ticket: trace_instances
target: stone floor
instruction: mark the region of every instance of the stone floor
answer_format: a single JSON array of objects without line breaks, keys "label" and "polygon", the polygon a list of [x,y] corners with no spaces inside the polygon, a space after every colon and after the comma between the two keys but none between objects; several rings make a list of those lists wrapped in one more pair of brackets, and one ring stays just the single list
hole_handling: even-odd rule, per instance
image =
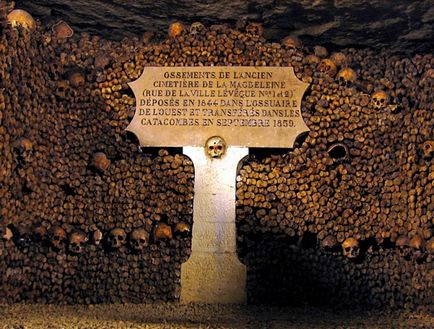
[{"label": "stone floor", "polygon": [[334,312],[312,308],[284,308],[249,306],[200,305],[196,304],[185,305],[173,304],[140,305],[126,304],[79,306],[33,305],[19,304],[13,305],[0,305],[0,328],[10,329],[93,328],[146,328],[150,329],[159,328],[230,328],[243,329],[252,328],[256,329],[327,328],[434,328],[434,315],[404,312],[382,313]]}]

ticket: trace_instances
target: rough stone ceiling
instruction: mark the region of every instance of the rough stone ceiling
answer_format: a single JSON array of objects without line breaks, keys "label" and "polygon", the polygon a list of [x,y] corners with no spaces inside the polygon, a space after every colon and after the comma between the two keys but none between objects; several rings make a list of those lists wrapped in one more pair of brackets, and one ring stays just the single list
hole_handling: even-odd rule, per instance
[{"label": "rough stone ceiling", "polygon": [[153,1],[107,0],[62,0],[17,0],[16,7],[26,9],[45,24],[50,25],[61,19],[65,20],[77,31],[84,31],[101,35],[108,39],[119,40],[125,37],[140,36],[146,31],[154,31],[159,38],[166,35],[167,25],[174,21],[180,21],[186,24],[196,21],[200,21],[208,25],[225,23],[235,26],[236,22],[260,21],[265,25],[267,38],[277,41],[290,34],[298,36],[308,46],[319,44],[333,48],[352,47],[367,47],[380,48],[384,47],[393,51],[416,52],[432,52],[434,48],[433,28],[434,22],[434,2],[430,0],[333,0],[259,0],[253,1],[231,0],[212,1],[208,0],[157,0]]}]

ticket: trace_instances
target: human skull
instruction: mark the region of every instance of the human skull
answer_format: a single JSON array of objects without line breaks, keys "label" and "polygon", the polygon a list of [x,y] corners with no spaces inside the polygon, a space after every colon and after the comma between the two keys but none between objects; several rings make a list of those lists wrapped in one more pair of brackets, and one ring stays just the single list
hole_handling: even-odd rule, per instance
[{"label": "human skull", "polygon": [[206,29],[204,25],[202,23],[198,22],[195,22],[191,24],[190,29],[190,34],[194,35],[204,33]]},{"label": "human skull", "polygon": [[43,225],[39,224],[33,227],[33,238],[36,242],[40,242],[44,241],[47,235],[47,231],[45,227]]},{"label": "human skull", "polygon": [[34,19],[27,11],[19,9],[16,9],[12,11],[7,15],[7,20],[10,25],[14,28],[18,26],[22,26],[24,29],[28,30],[32,30],[36,27],[36,23]]},{"label": "human skull", "polygon": [[112,249],[117,249],[123,246],[126,242],[126,234],[124,230],[120,228],[116,228],[112,230],[111,230],[107,238],[107,245]]},{"label": "human skull", "polygon": [[55,36],[59,39],[64,39],[72,37],[74,32],[73,31],[71,27],[65,22],[61,20],[59,22],[52,26],[52,31]]},{"label": "human skull", "polygon": [[331,77],[333,77],[336,75],[337,71],[337,67],[335,63],[332,60],[328,59],[323,59],[319,64],[317,68],[318,68],[319,71],[324,73]]},{"label": "human skull", "polygon": [[430,141],[426,141],[423,143],[421,148],[425,158],[429,158],[434,155],[434,141],[428,140]]},{"label": "human skull", "polygon": [[142,251],[148,246],[149,240],[149,236],[148,232],[144,229],[136,229],[131,232],[130,237],[130,245],[133,250],[138,251]]},{"label": "human skull", "polygon": [[16,234],[14,234],[14,241],[17,246],[23,248],[29,247],[31,243],[31,239],[32,235],[30,226],[29,226],[25,224],[21,224],[16,227]]},{"label": "human skull", "polygon": [[50,231],[50,240],[53,247],[57,250],[63,250],[65,246],[67,238],[67,235],[64,229],[59,226],[54,226]]},{"label": "human skull", "polygon": [[15,142],[14,145],[19,157],[19,161],[27,162],[27,163],[31,162],[33,154],[33,144],[31,140],[27,138],[21,138]]},{"label": "human skull", "polygon": [[432,263],[434,260],[434,237],[427,242],[426,248],[427,252],[427,257],[426,262],[428,263]]},{"label": "human skull", "polygon": [[208,155],[212,158],[221,158],[224,154],[226,150],[226,144],[224,140],[220,137],[216,136],[212,136],[214,137],[209,138],[206,143],[206,151]]},{"label": "human skull", "polygon": [[388,104],[389,100],[389,96],[386,92],[382,90],[377,90],[379,91],[375,91],[372,95],[372,103],[375,109],[382,109],[386,107]]},{"label": "human skull", "polygon": [[74,231],[76,232],[72,232],[69,238],[68,250],[72,253],[77,254],[81,254],[85,250],[85,246],[88,240],[87,236],[82,232],[78,231]]},{"label": "human skull", "polygon": [[13,237],[13,231],[8,227],[3,228],[5,229],[1,228],[0,229],[0,234],[3,240],[8,241],[10,241]]},{"label": "human skull", "polygon": [[424,256],[425,242],[421,236],[419,235],[415,235],[410,241],[410,245],[413,250],[413,255],[415,259],[419,259],[423,257]]},{"label": "human skull", "polygon": [[190,233],[190,225],[187,224],[187,223],[180,221],[182,222],[177,223],[174,230],[176,234],[184,236]]},{"label": "human skull", "polygon": [[305,62],[309,65],[315,65],[319,63],[321,59],[317,56],[312,54],[305,56],[304,61],[305,59]]},{"label": "human skull", "polygon": [[286,48],[291,49],[295,49],[303,47],[301,42],[297,37],[293,36],[286,36],[282,41],[283,46]]},{"label": "human skull", "polygon": [[256,22],[251,22],[253,23],[249,23],[246,27],[246,32],[252,36],[255,36],[262,37],[264,33],[264,29],[262,25],[261,24]]},{"label": "human skull", "polygon": [[340,52],[336,52],[331,54],[330,59],[332,61],[338,66],[343,66],[347,64],[348,60],[347,56],[344,53]]},{"label": "human skull", "polygon": [[99,245],[103,237],[103,236],[102,232],[98,229],[97,230],[93,232],[92,237],[92,242],[97,246]]},{"label": "human skull", "polygon": [[103,69],[110,64],[111,60],[111,59],[110,55],[105,52],[95,57],[94,61],[94,65],[96,69],[102,70]]},{"label": "human skull", "polygon": [[172,231],[171,227],[164,223],[158,223],[155,228],[154,231],[153,238],[154,236],[154,241],[165,240],[170,240],[173,238]]},{"label": "human skull", "polygon": [[57,81],[57,85],[54,93],[57,97],[62,98],[64,98],[66,95],[66,91],[68,90],[69,86],[69,81],[67,80],[59,80],[61,81]]},{"label": "human skull", "polygon": [[315,46],[313,50],[314,50],[314,54],[320,58],[324,58],[328,56],[328,51],[325,47],[321,46]]},{"label": "human skull", "polygon": [[427,242],[426,247],[427,252],[431,255],[434,255],[434,237],[433,237]]},{"label": "human skull", "polygon": [[169,35],[171,38],[175,38],[181,35],[185,29],[184,25],[182,23],[178,22],[173,22],[169,27]]},{"label": "human skull", "polygon": [[409,258],[411,254],[411,250],[410,241],[408,237],[404,235],[398,237],[395,243],[399,255],[407,259]]},{"label": "human skull", "polygon": [[108,169],[111,163],[111,162],[103,152],[96,152],[93,156],[91,164],[93,167],[99,170],[104,171]]},{"label": "human skull", "polygon": [[154,37],[155,37],[155,33],[151,31],[145,31],[142,36],[142,40],[145,45],[149,44]]},{"label": "human skull", "polygon": [[342,244],[342,249],[345,256],[350,259],[354,259],[358,257],[360,253],[360,247],[359,242],[357,239],[350,237],[345,240]]},{"label": "human skull", "polygon": [[337,78],[340,84],[347,87],[351,87],[353,85],[357,78],[357,75],[355,71],[350,68],[342,68],[337,75]]},{"label": "human skull", "polygon": [[419,86],[424,87],[424,86],[432,88],[434,84],[434,69],[428,69],[422,76],[419,82]]},{"label": "human skull", "polygon": [[338,245],[338,243],[335,237],[331,235],[330,235],[326,237],[321,241],[321,248],[325,251],[330,252],[328,251],[333,251]]},{"label": "human skull", "polygon": [[85,77],[82,71],[76,69],[69,71],[68,76],[69,84],[74,87],[78,87],[85,84]]},{"label": "human skull", "polygon": [[33,143],[27,138],[21,138],[17,143],[17,147],[20,151],[21,152],[28,152],[32,150],[33,148]]}]

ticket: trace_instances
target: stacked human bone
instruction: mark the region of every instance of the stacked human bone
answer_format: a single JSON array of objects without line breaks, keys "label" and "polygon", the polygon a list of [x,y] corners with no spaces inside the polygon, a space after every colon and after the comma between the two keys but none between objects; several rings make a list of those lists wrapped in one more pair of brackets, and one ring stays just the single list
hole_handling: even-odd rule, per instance
[{"label": "stacked human bone", "polygon": [[14,11],[11,5],[1,7],[0,78],[0,221],[3,239],[0,243],[1,302],[30,301],[56,303],[141,302],[178,300],[180,290],[180,266],[190,253],[194,170],[190,159],[173,151],[140,149],[136,140],[124,131],[134,114],[135,100],[127,83],[138,78],[146,66],[209,65],[292,66],[297,76],[311,85],[302,102],[302,114],[311,132],[299,140],[292,152],[273,150],[255,153],[240,168],[237,185],[237,218],[239,253],[248,268],[248,294],[251,302],[308,303],[342,306],[428,308],[433,286],[431,278],[433,245],[434,113],[432,107],[433,55],[416,55],[410,58],[367,50],[345,50],[330,55],[325,48],[304,49],[296,38],[288,38],[279,43],[271,43],[264,39],[262,26],[252,23],[237,31],[223,25],[206,27],[199,23],[186,27],[181,24],[170,25],[168,40],[151,45],[149,33],[142,38],[113,42],[84,34],[77,36],[66,22],[60,22],[49,28],[42,27],[27,14]]},{"label": "stacked human bone", "polygon": [[73,36],[71,28],[65,23],[58,24],[47,32],[35,23],[24,23],[21,19],[31,19],[31,16],[10,14],[8,24],[3,10],[0,52],[0,122],[0,146],[1,160],[0,171],[1,235],[0,252],[1,302],[29,301],[59,303],[138,302],[176,300],[179,296],[180,267],[190,251],[189,229],[192,221],[193,177],[193,164],[184,155],[171,155],[163,149],[152,156],[142,154],[136,142],[130,141],[124,130],[134,110],[134,98],[120,95],[116,88],[123,89],[121,84],[134,79],[128,65],[139,43],[114,44],[86,36]]}]

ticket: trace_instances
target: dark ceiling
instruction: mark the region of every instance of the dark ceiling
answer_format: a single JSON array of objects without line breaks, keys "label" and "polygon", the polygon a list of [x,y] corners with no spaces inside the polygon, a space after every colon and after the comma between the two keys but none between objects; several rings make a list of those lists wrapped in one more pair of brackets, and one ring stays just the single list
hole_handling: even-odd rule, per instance
[{"label": "dark ceiling", "polygon": [[319,44],[334,48],[359,47],[386,48],[393,51],[408,52],[433,52],[434,1],[430,0],[411,1],[405,0],[281,0],[258,0],[254,1],[226,0],[215,1],[205,0],[163,0],[147,1],[111,0],[107,1],[95,0],[52,1],[16,0],[16,7],[28,10],[32,14],[48,26],[61,19],[66,21],[77,31],[84,31],[101,35],[108,39],[119,40],[126,37],[140,36],[146,31],[153,31],[160,37],[165,37],[169,23],[179,21],[188,24],[199,20],[206,25],[226,23],[233,26],[238,22],[258,21],[265,25],[267,38],[271,40],[279,40],[288,35],[296,35],[308,46]]}]

